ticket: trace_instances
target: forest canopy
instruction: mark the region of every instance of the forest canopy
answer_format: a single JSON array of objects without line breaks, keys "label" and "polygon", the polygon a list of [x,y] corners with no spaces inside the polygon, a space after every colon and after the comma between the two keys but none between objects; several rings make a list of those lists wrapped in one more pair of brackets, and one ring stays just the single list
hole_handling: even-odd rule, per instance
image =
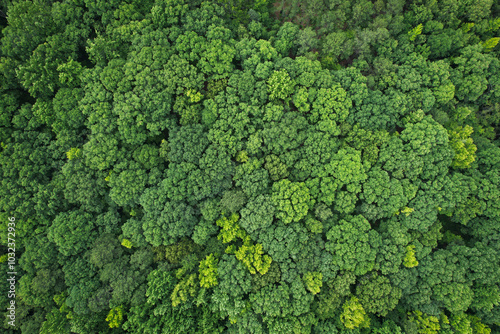
[{"label": "forest canopy", "polygon": [[[344,1],[192,0],[10,0],[0,3],[0,234],[0,306],[4,310],[3,333],[113,333],[398,334],[484,334],[500,332],[500,2],[491,0],[352,0]],[[16,269],[15,286],[10,283],[9,265]],[[15,304],[15,323],[8,317],[13,300]]]}]

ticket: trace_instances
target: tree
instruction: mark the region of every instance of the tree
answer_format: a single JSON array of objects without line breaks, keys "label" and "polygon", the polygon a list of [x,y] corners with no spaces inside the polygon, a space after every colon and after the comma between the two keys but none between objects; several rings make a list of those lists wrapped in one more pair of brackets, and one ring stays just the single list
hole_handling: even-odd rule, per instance
[{"label": "tree", "polygon": [[243,207],[246,202],[245,194],[241,191],[225,191],[223,197],[221,201],[221,207],[227,210],[229,214],[230,213],[237,212]]},{"label": "tree", "polygon": [[300,46],[297,52],[298,55],[306,55],[308,51],[314,50],[318,47],[319,41],[316,37],[316,32],[310,27],[306,27],[305,29],[301,29],[298,34],[297,39],[297,41]]},{"label": "tree", "polygon": [[108,183],[111,188],[109,195],[114,202],[120,206],[134,206],[138,204],[140,196],[142,195],[146,186],[148,179],[148,174],[140,167],[138,163],[131,163],[128,167],[122,166],[122,172],[117,167],[115,172],[110,175]]},{"label": "tree", "polygon": [[228,218],[224,217],[216,222],[217,225],[223,229],[219,232],[218,240],[222,239],[224,243],[229,243],[238,239],[236,238],[245,239],[246,235],[246,231],[242,230],[238,223],[236,224],[239,219],[239,214],[234,213]]},{"label": "tree", "polygon": [[406,255],[403,263],[405,267],[410,268],[414,267],[418,265],[418,262],[415,257],[415,250],[414,252],[415,246],[413,245],[408,245],[406,248]]},{"label": "tree", "polygon": [[318,272],[308,272],[303,276],[304,284],[305,284],[307,289],[313,294],[317,294],[319,293],[322,286],[322,273]]},{"label": "tree", "polygon": [[416,324],[419,332],[427,334],[437,334],[440,328],[439,322],[438,318],[434,316],[430,316],[420,311],[414,311],[408,313],[409,317],[409,321]]},{"label": "tree", "polygon": [[452,251],[448,250],[439,250],[423,259],[416,268],[418,270],[419,280],[416,284],[427,284],[428,288],[420,290],[420,292],[410,298],[412,306],[421,308],[419,309],[435,310],[439,307],[443,307],[447,309],[451,312],[461,312],[468,309],[473,299],[473,292],[471,288],[471,282],[465,279],[466,272],[469,264],[465,257],[457,258],[457,248]]},{"label": "tree", "polygon": [[348,118],[350,108],[352,107],[352,101],[347,95],[346,91],[337,84],[330,88],[321,88],[315,91],[309,118],[309,122],[313,124],[317,123],[319,121],[326,122],[324,121],[343,122]]},{"label": "tree", "polygon": [[46,319],[43,323],[40,329],[40,333],[46,334],[55,332],[59,331],[61,332],[69,330],[69,321],[64,314],[57,309],[58,308],[54,308],[47,314]]},{"label": "tree", "polygon": [[296,37],[299,32],[299,28],[297,25],[287,22],[281,26],[277,34],[277,39],[275,43],[276,50],[283,56],[287,56],[289,52],[293,49],[296,39]]},{"label": "tree", "polygon": [[488,69],[491,62],[491,58],[481,52],[482,47],[480,44],[475,46],[468,46],[461,50],[459,57],[455,58],[454,63],[457,67],[452,73],[451,79],[456,88],[456,98],[461,101],[471,102],[475,101],[484,93],[487,88],[488,81],[483,73]]},{"label": "tree", "polygon": [[338,315],[338,311],[346,298],[351,294],[350,289],[351,285],[355,283],[356,277],[352,272],[342,272],[334,278],[328,281],[326,281],[321,293],[317,295],[317,300],[313,305],[313,309],[320,319],[330,319],[335,317]]},{"label": "tree", "polygon": [[282,220],[286,224],[287,224],[293,221],[297,222],[307,215],[309,207],[314,203],[311,199],[309,192],[309,190],[303,182],[293,183],[286,179],[285,179],[273,184],[272,191],[272,201],[277,210],[276,217]]},{"label": "tree", "polygon": [[163,209],[159,210],[157,206],[161,204],[157,201],[159,193],[162,194],[160,189],[150,188],[144,192],[141,198],[141,203],[144,208],[145,214],[143,218],[143,225],[145,240],[154,246],[165,245],[169,245],[174,243],[182,237],[191,236],[196,220],[194,208],[182,202],[174,202],[166,201],[162,203]]},{"label": "tree", "polygon": [[218,273],[220,278],[219,283],[214,289],[214,292],[211,298],[213,302],[209,305],[213,311],[219,311],[225,316],[229,316],[230,321],[234,322],[238,320],[246,308],[246,304],[243,299],[244,295],[251,290],[251,279],[248,270],[233,256],[224,254],[219,262]]},{"label": "tree", "polygon": [[251,244],[251,240],[248,236],[241,247],[235,251],[235,257],[239,260],[247,267],[251,274],[255,274],[258,272],[263,275],[267,273],[272,262],[272,258],[269,256],[264,254],[262,244]]},{"label": "tree", "polygon": [[209,288],[217,285],[217,273],[216,260],[212,252],[205,259],[200,262],[199,274],[200,286],[204,288]]},{"label": "tree", "polygon": [[253,244],[251,237],[237,223],[239,216],[235,213],[228,219],[224,217],[216,222],[218,226],[223,227],[217,239],[223,239],[223,243],[228,243],[241,239],[242,243],[237,250],[234,244],[230,245],[226,250],[226,253],[234,253],[237,259],[243,263],[252,274],[256,274],[257,270],[261,275],[265,274],[268,270],[272,261],[271,257],[264,254],[263,248],[261,244]]},{"label": "tree", "polygon": [[275,208],[272,203],[270,196],[266,195],[260,195],[248,202],[245,208],[241,209],[241,219],[240,224],[249,234],[253,236],[258,230],[265,229],[269,228],[273,221],[274,214],[275,212]]},{"label": "tree", "polygon": [[94,242],[90,250],[89,255],[89,262],[98,268],[101,268],[105,265],[114,261],[118,260],[121,256],[123,252],[114,234],[101,234]]},{"label": "tree", "polygon": [[345,327],[349,329],[353,329],[359,327],[363,328],[364,327],[369,327],[370,319],[366,314],[362,306],[359,302],[358,298],[353,296],[349,300],[344,303],[342,307],[343,311],[340,316],[340,318]]},{"label": "tree", "polygon": [[355,216],[351,216],[346,220],[342,219],[326,233],[328,241],[325,245],[325,249],[333,254],[333,264],[341,270],[346,270],[353,271],[358,276],[363,275],[374,269],[377,251],[380,246],[380,236],[375,230],[371,229],[370,225],[366,219],[360,215]]},{"label": "tree", "polygon": [[387,218],[391,217],[402,208],[408,204],[411,199],[416,195],[416,186],[406,180],[402,180],[402,182],[395,178],[391,179],[386,171],[376,168],[372,168],[368,174],[368,179],[363,185],[363,192],[359,197],[364,200],[362,209],[368,219],[375,219],[384,217]]},{"label": "tree", "polygon": [[388,278],[384,276],[379,275],[375,272],[362,280],[361,284],[356,287],[356,294],[365,311],[367,312],[376,314],[380,316],[385,316],[396,307],[402,295],[401,289],[392,286]]},{"label": "tree", "polygon": [[217,80],[225,77],[232,72],[233,67],[232,62],[236,52],[232,45],[234,41],[230,41],[231,31],[224,27],[218,27],[214,25],[209,25],[207,33],[207,44],[206,49],[202,54],[198,63],[198,67],[203,72]]},{"label": "tree", "polygon": [[361,182],[366,180],[365,166],[362,164],[360,152],[348,147],[349,148],[339,150],[337,154],[333,155],[330,162],[322,166],[318,174],[319,178],[312,178],[308,180],[307,185],[310,189],[311,194],[317,196],[318,200],[328,205],[334,204],[334,209],[345,214],[354,211],[357,195],[361,190]]},{"label": "tree", "polygon": [[49,239],[57,245],[59,250],[63,255],[68,256],[75,255],[89,248],[91,241],[98,235],[94,229],[93,218],[91,214],[77,210],[59,214],[55,219],[53,223],[50,227],[47,235]]},{"label": "tree", "polygon": [[188,256],[193,253],[199,253],[199,247],[195,244],[188,238],[183,238],[182,240],[174,244],[167,246],[161,249],[164,250],[164,259],[170,263],[176,265],[180,265],[184,259]]},{"label": "tree", "polygon": [[266,164],[265,162],[264,168],[268,171],[270,176],[273,181],[277,181],[288,177],[289,173],[285,164],[281,162],[279,158],[275,155],[269,155],[265,157]]},{"label": "tree", "polygon": [[284,69],[279,71],[275,71],[268,80],[267,84],[269,96],[271,100],[279,100],[277,99],[283,100],[287,103],[289,101],[288,97],[293,93],[293,88],[295,85],[295,81],[291,80],[289,75]]},{"label": "tree", "polygon": [[259,231],[259,233],[257,241],[263,245],[263,249],[270,255],[273,261],[277,261],[280,263],[284,263],[293,258],[297,259],[301,253],[305,251],[306,245],[310,238],[305,227],[299,223],[284,224],[284,222],[280,222],[274,226],[270,226],[269,228]]},{"label": "tree", "polygon": [[[221,333],[221,327],[214,316],[219,316],[207,310],[203,311],[199,308],[195,307],[178,307],[174,308],[169,297],[177,282],[176,278],[169,272],[163,269],[157,269],[150,272],[148,276],[148,288],[146,292],[147,300],[144,304],[138,306],[132,307],[127,315],[127,319],[122,326],[124,330],[132,332],[139,332],[147,330],[156,333],[160,333],[164,331],[175,333],[186,332],[200,332],[207,331],[215,333]],[[194,319],[200,320],[197,324]]]},{"label": "tree", "polygon": [[401,271],[401,265],[403,262],[406,252],[405,248],[411,240],[412,236],[408,228],[401,224],[395,217],[381,223],[378,230],[382,239],[382,244],[377,255],[377,262],[380,267],[380,272],[384,275],[397,273]]},{"label": "tree", "polygon": [[473,131],[472,127],[467,125],[464,127],[457,127],[451,131],[449,129],[450,144],[454,151],[455,151],[455,155],[453,163],[453,167],[458,168],[468,168],[474,162],[475,158],[475,154],[474,154],[477,149],[476,145],[473,144],[473,140],[470,137]]},{"label": "tree", "polygon": [[119,328],[121,325],[122,320],[123,322],[123,307],[119,306],[110,310],[108,315],[105,320],[109,322],[109,327],[112,328]]},{"label": "tree", "polygon": [[196,295],[197,291],[197,287],[196,276],[194,273],[181,278],[182,272],[180,268],[176,273],[176,277],[180,280],[174,288],[171,295],[172,305],[174,308],[188,301],[188,299],[192,298]]}]

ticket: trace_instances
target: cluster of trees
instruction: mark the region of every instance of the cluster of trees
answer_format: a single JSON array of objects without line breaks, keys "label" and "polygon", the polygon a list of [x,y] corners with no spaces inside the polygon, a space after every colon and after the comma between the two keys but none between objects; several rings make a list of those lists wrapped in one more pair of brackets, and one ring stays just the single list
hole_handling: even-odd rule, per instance
[{"label": "cluster of trees", "polygon": [[[1,42],[0,55],[0,212],[1,228],[0,263],[7,266],[7,217],[16,217],[17,267],[16,328],[3,321],[4,333],[374,333],[488,333],[500,331],[500,59],[499,54],[500,4],[491,0],[473,1],[280,1],[92,0],[16,0],[0,5]],[[7,270],[1,270],[0,281],[7,292]],[[7,293],[0,295],[0,305],[8,305]]]}]

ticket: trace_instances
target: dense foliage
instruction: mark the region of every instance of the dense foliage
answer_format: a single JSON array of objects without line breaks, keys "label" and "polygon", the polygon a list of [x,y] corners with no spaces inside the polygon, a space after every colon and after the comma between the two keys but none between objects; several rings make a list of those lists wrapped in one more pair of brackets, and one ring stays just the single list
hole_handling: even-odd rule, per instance
[{"label": "dense foliage", "polygon": [[253,1],[231,0],[201,1],[171,0],[11,0],[0,4],[1,43],[0,56],[0,191],[2,308],[9,306],[7,226],[9,216],[16,220],[16,327],[3,321],[3,333],[388,333],[494,333],[500,331],[500,63],[499,51],[500,3],[492,0],[449,0]]}]

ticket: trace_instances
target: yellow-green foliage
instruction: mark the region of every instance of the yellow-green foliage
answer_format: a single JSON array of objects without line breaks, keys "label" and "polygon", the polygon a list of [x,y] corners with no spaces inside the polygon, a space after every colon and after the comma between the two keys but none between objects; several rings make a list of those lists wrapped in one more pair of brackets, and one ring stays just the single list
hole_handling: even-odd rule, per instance
[{"label": "yellow-green foliage", "polygon": [[464,23],[462,27],[462,31],[465,33],[469,32],[470,31],[472,27],[474,27],[475,24],[473,23]]},{"label": "yellow-green foliage", "polygon": [[409,216],[414,210],[413,208],[404,207],[404,208],[394,213],[395,215],[399,215],[401,213],[405,214],[405,216]]},{"label": "yellow-green foliage", "polygon": [[408,312],[409,317],[409,321],[415,323],[417,327],[419,334],[437,334],[440,328],[439,322],[438,318],[434,316],[430,316],[419,311]]},{"label": "yellow-green foliage", "polygon": [[82,154],[80,149],[76,148],[71,148],[70,150],[66,152],[67,157],[69,160],[78,159],[82,157]]},{"label": "yellow-green foliage", "polygon": [[408,216],[415,210],[412,208],[405,207],[402,211],[401,209],[401,213],[404,213],[406,217],[407,216]]},{"label": "yellow-green foliage", "polygon": [[61,293],[54,296],[53,299],[57,306],[61,307],[65,301],[67,296],[67,295],[66,291],[61,292]]},{"label": "yellow-green foliage", "polygon": [[130,249],[133,245],[131,241],[127,239],[123,239],[121,245],[125,247]]},{"label": "yellow-green foliage", "polygon": [[461,334],[490,334],[491,330],[488,326],[484,325],[478,317],[464,313],[451,314],[451,322],[448,318],[443,312],[441,315],[440,323],[442,328],[441,329],[442,333],[445,329],[450,330],[454,333]]},{"label": "yellow-green foliage", "polygon": [[410,40],[413,41],[415,40],[417,36],[421,34],[423,29],[423,25],[421,24],[420,24],[408,32],[409,37],[410,35]]},{"label": "yellow-green foliage", "polygon": [[308,272],[303,276],[303,280],[305,284],[307,289],[313,294],[317,294],[320,292],[322,285],[322,280],[323,276],[322,273],[318,272]]},{"label": "yellow-green foliage", "polygon": [[260,244],[253,244],[252,240],[245,230],[242,229],[237,222],[239,218],[239,214],[233,213],[230,218],[224,217],[216,221],[216,224],[222,228],[218,236],[218,240],[222,239],[224,244],[240,239],[244,242],[237,250],[234,244],[227,247],[226,253],[231,254],[235,254],[236,258],[244,264],[252,274],[256,274],[258,272],[263,275],[269,270],[270,265],[272,262],[272,258],[268,255],[264,255],[263,246]]},{"label": "yellow-green foliage", "polygon": [[199,274],[200,286],[204,288],[210,288],[217,285],[217,260],[212,252],[211,254],[207,256],[204,260],[200,261]]},{"label": "yellow-green foliage", "polygon": [[418,261],[416,260],[415,253],[415,246],[413,245],[408,245],[406,248],[406,255],[403,263],[405,267],[410,268],[418,266]]},{"label": "yellow-green foliage", "polygon": [[224,217],[216,221],[217,226],[221,227],[222,229],[219,234],[218,237],[219,240],[222,239],[223,243],[228,243],[234,241],[237,237],[242,239],[246,236],[246,232],[236,223],[239,219],[239,214],[234,213],[228,218]]},{"label": "yellow-green foliage", "polygon": [[175,307],[182,303],[186,302],[189,296],[194,297],[197,291],[196,276],[194,273],[186,277],[182,277],[185,271],[181,269],[179,269],[176,274],[177,278],[180,279],[179,283],[175,286],[173,291],[171,295],[172,306]]},{"label": "yellow-green foliage", "polygon": [[193,103],[197,103],[198,102],[202,99],[203,95],[201,93],[194,90],[187,90],[186,95],[189,99],[189,102]]},{"label": "yellow-green foliage", "polygon": [[496,38],[491,38],[482,43],[483,48],[487,51],[490,51],[499,43],[500,39],[499,37],[494,37]]},{"label": "yellow-green foliage", "polygon": [[73,313],[71,308],[66,304],[67,292],[65,291],[55,296],[54,295],[53,299],[57,306],[59,306],[59,311],[62,313],[66,313],[66,317],[67,319],[71,319],[73,317]]},{"label": "yellow-green foliage", "polygon": [[475,334],[489,334],[491,333],[491,329],[487,326],[485,324],[481,323],[481,319],[475,316],[470,315],[467,317],[469,317],[471,321],[471,325],[472,329]]},{"label": "yellow-green foliage", "polygon": [[284,69],[279,71],[275,71],[267,81],[267,85],[269,94],[269,98],[272,100],[282,99],[283,100],[288,100],[288,98],[293,91],[293,87],[295,86],[295,82],[291,79],[288,73]]},{"label": "yellow-green foliage", "polygon": [[112,328],[119,328],[123,320],[123,306],[118,306],[110,310],[105,320],[109,323],[109,327]]},{"label": "yellow-green foliage", "polygon": [[273,259],[268,255],[264,255],[263,248],[261,244],[252,244],[250,239],[248,237],[248,241],[243,244],[235,253],[236,258],[244,264],[250,272],[252,274],[256,274],[258,272],[263,275],[268,271]]},{"label": "yellow-green foliage", "polygon": [[243,150],[238,153],[236,157],[236,161],[241,163],[245,163],[247,162],[249,158],[247,152]]},{"label": "yellow-green foliage", "polygon": [[235,254],[236,250],[236,246],[233,244],[232,244],[228,246],[225,251],[226,254]]},{"label": "yellow-green foliage", "polygon": [[475,153],[477,148],[470,136],[473,132],[473,128],[468,125],[463,126],[465,127],[457,126],[452,130],[448,130],[449,135],[450,145],[455,152],[455,156],[452,165],[455,168],[469,168],[476,158]]},{"label": "yellow-green foliage", "polygon": [[343,311],[340,316],[340,318],[345,327],[349,329],[352,329],[360,327],[363,328],[368,328],[370,324],[370,319],[367,315],[363,307],[359,301],[358,298],[353,296],[353,297],[344,303],[343,307]]}]

